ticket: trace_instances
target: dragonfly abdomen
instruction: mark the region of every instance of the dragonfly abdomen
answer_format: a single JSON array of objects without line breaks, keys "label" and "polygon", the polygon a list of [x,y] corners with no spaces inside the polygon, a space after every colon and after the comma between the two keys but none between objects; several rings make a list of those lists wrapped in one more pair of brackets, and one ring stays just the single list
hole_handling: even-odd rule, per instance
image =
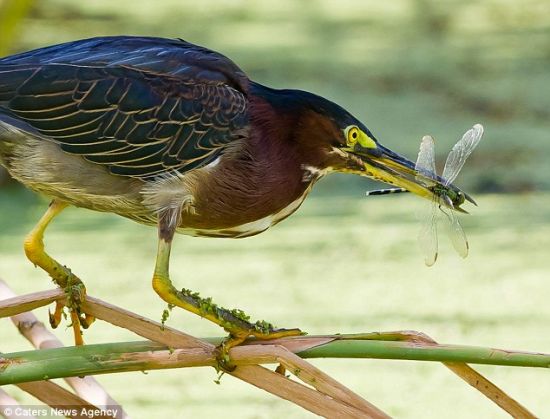
[{"label": "dragonfly abdomen", "polygon": [[410,192],[406,189],[402,188],[387,188],[385,189],[380,189],[366,192],[366,196],[386,195],[389,194]]}]

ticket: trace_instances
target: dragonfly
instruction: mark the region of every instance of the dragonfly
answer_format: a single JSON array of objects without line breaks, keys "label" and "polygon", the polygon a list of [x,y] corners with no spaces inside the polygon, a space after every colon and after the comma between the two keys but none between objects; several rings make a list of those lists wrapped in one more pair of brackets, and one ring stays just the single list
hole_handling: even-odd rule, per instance
[{"label": "dragonfly", "polygon": [[[434,198],[430,204],[430,208],[419,215],[421,222],[421,227],[418,237],[419,246],[424,255],[425,264],[430,267],[436,262],[438,254],[438,238],[437,229],[438,209],[444,213],[450,224],[448,232],[453,246],[457,253],[464,258],[468,256],[469,246],[465,233],[455,213],[456,209],[467,199],[476,204],[473,200],[460,191],[455,191],[448,187],[458,176],[467,159],[479,143],[484,131],[482,124],[476,124],[464,134],[460,140],[455,144],[449,153],[441,177],[437,177],[435,162],[435,145],[433,137],[427,135],[422,138],[415,168],[418,174],[416,178],[433,192]],[[390,188],[366,192],[368,196],[407,192],[404,188]]]}]

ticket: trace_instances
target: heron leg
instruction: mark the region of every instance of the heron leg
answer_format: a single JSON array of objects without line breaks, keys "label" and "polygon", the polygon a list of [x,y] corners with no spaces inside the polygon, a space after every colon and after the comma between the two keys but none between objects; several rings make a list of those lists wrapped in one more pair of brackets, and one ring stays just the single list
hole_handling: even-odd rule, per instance
[{"label": "heron leg", "polygon": [[[57,262],[47,254],[44,248],[44,232],[53,219],[63,211],[68,205],[67,203],[54,199],[50,204],[46,212],[33,229],[27,236],[24,243],[24,248],[28,259],[36,266],[38,266],[48,273],[55,283],[60,287],[64,289],[67,294],[67,305],[70,310],[75,343],[77,345],[83,345],[81,326],[86,329],[94,321],[94,317],[81,313],[80,306],[85,297],[86,291],[85,287],[81,280],[66,267]],[[50,314],[50,323],[54,328],[58,326],[62,319],[64,304],[57,301],[55,312]]]},{"label": "heron leg", "polygon": [[229,334],[219,348],[219,355],[220,368],[229,369],[229,360],[228,353],[229,349],[240,344],[250,337],[265,340],[300,335],[304,334],[298,329],[280,329],[265,321],[250,322],[249,317],[239,309],[230,310],[223,308],[212,302],[211,298],[202,298],[199,294],[187,289],[177,290],[170,280],[169,269],[169,262],[171,247],[177,223],[170,223],[169,217],[160,217],[159,224],[159,238],[156,262],[152,283],[154,289],[160,297],[170,305],[182,308],[209,320],[225,329]]}]

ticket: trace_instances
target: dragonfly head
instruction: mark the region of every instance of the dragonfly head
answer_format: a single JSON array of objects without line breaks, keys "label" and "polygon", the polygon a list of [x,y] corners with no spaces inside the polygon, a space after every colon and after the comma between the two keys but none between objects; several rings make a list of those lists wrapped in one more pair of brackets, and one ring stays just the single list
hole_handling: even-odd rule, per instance
[{"label": "dragonfly head", "polygon": [[467,194],[459,189],[455,186],[451,184],[438,183],[431,188],[435,197],[436,197],[439,204],[456,211],[467,214],[468,212],[461,207],[467,200],[477,206],[477,203]]}]

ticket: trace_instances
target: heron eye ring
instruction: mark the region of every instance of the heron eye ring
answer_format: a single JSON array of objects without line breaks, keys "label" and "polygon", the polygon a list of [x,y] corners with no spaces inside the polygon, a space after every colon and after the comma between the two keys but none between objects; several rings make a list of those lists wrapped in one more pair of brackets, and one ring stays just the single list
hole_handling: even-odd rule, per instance
[{"label": "heron eye ring", "polygon": [[356,125],[349,125],[344,131],[344,139],[345,137],[347,147],[354,148],[357,143],[364,148],[376,148],[377,146],[374,140],[371,138]]},{"label": "heron eye ring", "polygon": [[355,145],[359,138],[359,129],[355,126],[353,126],[348,128],[346,138],[348,145],[351,146]]}]

